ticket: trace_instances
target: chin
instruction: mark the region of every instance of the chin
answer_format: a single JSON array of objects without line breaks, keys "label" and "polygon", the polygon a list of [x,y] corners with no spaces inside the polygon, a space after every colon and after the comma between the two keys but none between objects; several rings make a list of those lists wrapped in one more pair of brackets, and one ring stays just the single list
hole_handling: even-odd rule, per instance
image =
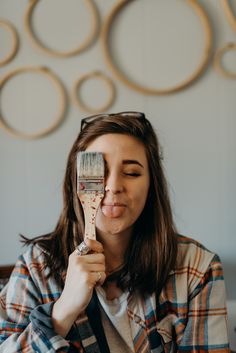
[{"label": "chin", "polygon": [[101,234],[111,236],[127,235],[131,234],[132,230],[132,225],[121,222],[116,219],[114,219],[99,224],[98,222],[97,227],[98,235],[99,233]]},{"label": "chin", "polygon": [[126,229],[125,227],[115,226],[106,227],[102,226],[104,227],[97,227],[98,233],[104,234],[115,235],[119,235],[119,234],[124,232]]},{"label": "chin", "polygon": [[96,220],[96,226],[98,233],[112,235],[118,235],[124,233],[126,234],[131,232],[133,225],[134,221],[133,221],[132,217],[125,217],[124,215],[121,217],[106,217],[102,212],[98,212],[98,214]]}]

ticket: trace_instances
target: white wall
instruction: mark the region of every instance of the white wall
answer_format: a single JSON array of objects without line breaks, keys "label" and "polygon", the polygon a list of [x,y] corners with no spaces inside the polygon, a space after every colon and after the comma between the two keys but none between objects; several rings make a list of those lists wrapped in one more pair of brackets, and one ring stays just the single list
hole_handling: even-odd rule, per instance
[{"label": "white wall", "polygon": [[[195,238],[220,255],[224,264],[228,299],[236,299],[235,271],[236,267],[236,219],[235,215],[236,203],[236,138],[236,81],[221,77],[213,70],[212,60],[205,73],[190,87],[178,93],[166,96],[145,96],[131,90],[113,78],[117,88],[117,99],[110,111],[136,110],[144,111],[157,130],[164,150],[165,166],[171,192],[176,223],[181,233]],[[67,154],[79,130],[80,120],[85,115],[69,101],[68,112],[64,123],[57,131],[40,140],[28,141],[12,137],[0,129],[0,233],[1,239],[0,264],[13,263],[22,250],[18,233],[33,236],[51,231],[57,220],[61,207],[61,188]],[[202,55],[204,35],[199,19],[186,3],[175,0],[164,1],[148,0],[137,0],[128,5],[115,22],[112,33],[112,48],[115,61],[129,76],[153,88],[161,88],[174,85],[190,75],[198,64]],[[100,41],[96,42],[91,48],[80,55],[66,59],[49,57],[32,47],[23,29],[23,17],[29,0],[16,1],[0,0],[0,16],[14,23],[19,32],[21,45],[17,57],[6,66],[0,68],[0,77],[10,70],[21,66],[46,65],[60,76],[69,95],[75,79],[84,73],[97,69],[112,76],[104,61]],[[1,93],[1,110],[8,121],[14,126],[26,131],[36,131],[49,125],[56,110],[57,97],[46,80],[35,75],[18,76],[9,82]],[[33,17],[36,29],[43,40],[61,50],[70,49],[82,41],[90,26],[88,11],[81,0],[52,0],[40,2]],[[201,0],[211,20],[214,36],[214,50],[229,41],[235,41],[236,35],[228,23],[219,0]],[[100,84],[94,81],[94,85],[87,83],[84,93],[87,100],[94,106],[99,106],[106,98],[106,92]],[[96,0],[102,23],[114,4],[114,0]],[[8,36],[0,29],[0,53],[4,54],[9,49]],[[234,53],[225,56],[225,63],[236,72]]]}]

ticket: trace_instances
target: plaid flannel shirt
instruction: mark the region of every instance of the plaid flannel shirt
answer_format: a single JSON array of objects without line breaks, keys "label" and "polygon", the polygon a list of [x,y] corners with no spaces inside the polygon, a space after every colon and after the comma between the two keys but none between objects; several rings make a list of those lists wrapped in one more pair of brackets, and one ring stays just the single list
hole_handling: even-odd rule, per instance
[{"label": "plaid flannel shirt", "polygon": [[[225,301],[225,292],[222,267],[218,256],[212,253],[197,242],[189,238],[178,236],[178,255],[176,267],[169,275],[167,282],[161,293],[157,303],[155,294],[148,296],[143,300],[144,318],[140,317],[135,307],[132,307],[132,295],[128,300],[127,311],[133,336],[134,348],[135,353],[158,353],[162,351],[170,353],[176,352],[223,353],[230,352],[228,342]],[[24,254],[19,257],[7,286],[2,290],[0,298],[0,353],[29,353],[33,352],[44,353],[66,352],[95,353],[103,353],[107,351],[98,342],[99,331],[95,337],[97,316],[96,311],[89,315],[87,311],[77,319],[66,338],[61,337],[54,331],[51,319],[51,312],[54,302],[59,298],[63,287],[52,277],[46,279],[49,270],[45,266],[45,255],[43,250],[37,246],[30,246]],[[160,337],[162,348],[157,344]]]}]

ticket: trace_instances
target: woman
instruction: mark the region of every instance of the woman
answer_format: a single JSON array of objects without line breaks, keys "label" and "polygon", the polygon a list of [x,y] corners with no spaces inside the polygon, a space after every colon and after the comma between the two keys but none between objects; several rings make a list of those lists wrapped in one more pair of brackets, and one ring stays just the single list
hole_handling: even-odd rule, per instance
[{"label": "woman", "polygon": [[[25,241],[29,246],[25,254],[20,257],[8,284],[1,294],[1,339],[0,352],[110,352],[114,353],[147,352],[229,352],[226,323],[225,295],[222,268],[218,257],[192,239],[177,235],[173,222],[166,182],[161,162],[160,149],[154,130],[144,114],[137,112],[124,112],[115,114],[93,116],[82,120],[81,129],[69,155],[64,184],[64,207],[55,230],[49,234]],[[76,159],[78,152],[84,150],[90,152],[103,152],[106,167],[105,194],[98,211],[96,219],[97,240],[83,239],[84,222],[82,208],[76,192]]]}]

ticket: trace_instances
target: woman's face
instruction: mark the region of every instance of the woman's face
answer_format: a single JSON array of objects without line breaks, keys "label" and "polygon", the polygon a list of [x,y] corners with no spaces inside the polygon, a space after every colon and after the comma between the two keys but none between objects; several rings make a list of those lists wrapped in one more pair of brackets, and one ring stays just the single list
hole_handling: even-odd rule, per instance
[{"label": "woman's face", "polygon": [[145,205],[148,193],[150,181],[148,163],[144,146],[143,144],[132,136],[120,134],[105,134],[92,141],[85,151],[92,152],[102,152],[105,160],[106,175],[105,178],[105,194],[97,214],[96,224],[98,235],[115,235],[125,233],[131,234],[132,227],[140,215]]}]

